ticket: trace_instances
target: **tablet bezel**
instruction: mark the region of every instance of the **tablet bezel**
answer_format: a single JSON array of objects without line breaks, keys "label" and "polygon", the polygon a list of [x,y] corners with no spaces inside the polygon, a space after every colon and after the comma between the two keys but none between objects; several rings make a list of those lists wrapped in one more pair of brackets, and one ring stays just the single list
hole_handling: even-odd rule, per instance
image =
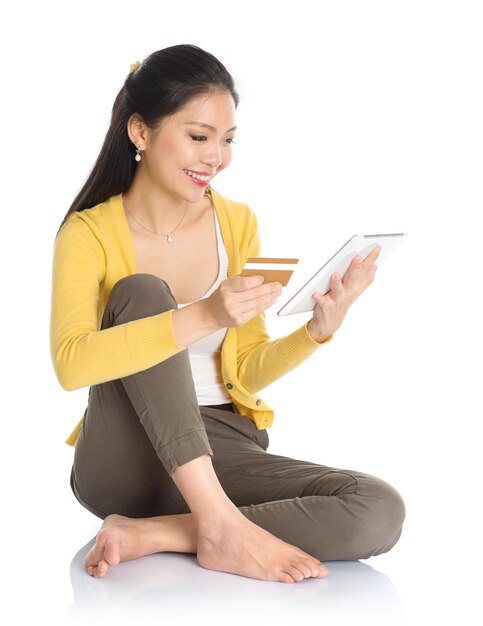
[{"label": "tablet bezel", "polygon": [[276,315],[281,316],[300,313],[312,312],[317,304],[311,296],[315,291],[326,294],[330,287],[330,280],[333,273],[337,271],[342,277],[347,270],[353,258],[359,255],[364,259],[377,245],[381,245],[381,252],[375,264],[379,265],[396,246],[400,244],[408,233],[388,233],[384,234],[355,234],[331,257],[320,268],[281,308]]}]

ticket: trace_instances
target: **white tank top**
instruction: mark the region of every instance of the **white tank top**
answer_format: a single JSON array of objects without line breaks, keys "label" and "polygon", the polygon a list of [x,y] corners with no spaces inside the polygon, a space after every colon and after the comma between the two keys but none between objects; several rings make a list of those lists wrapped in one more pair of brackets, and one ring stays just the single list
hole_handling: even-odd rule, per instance
[{"label": "white tank top", "polygon": [[[187,348],[189,355],[194,384],[199,405],[213,405],[231,402],[231,398],[226,391],[221,374],[221,348],[227,329],[222,328],[191,344]],[[221,234],[221,229],[216,211],[213,205],[215,220],[219,265],[219,273],[213,285],[200,299],[206,298],[215,291],[221,282],[227,278],[228,262],[228,257]],[[193,303],[192,302],[178,304],[179,309]]]}]

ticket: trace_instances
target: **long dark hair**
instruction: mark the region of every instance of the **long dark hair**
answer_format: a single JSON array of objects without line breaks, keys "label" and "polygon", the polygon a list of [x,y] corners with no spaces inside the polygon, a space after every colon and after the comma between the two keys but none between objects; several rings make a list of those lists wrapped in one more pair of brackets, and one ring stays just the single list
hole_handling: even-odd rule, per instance
[{"label": "long dark hair", "polygon": [[128,136],[127,123],[132,113],[137,113],[151,130],[156,131],[164,117],[175,113],[193,98],[206,93],[221,90],[227,91],[232,95],[236,108],[239,102],[239,96],[235,88],[232,76],[218,59],[206,51],[194,45],[182,44],[162,49],[152,53],[133,71],[129,73],[113,104],[111,122],[98,157],[86,181],[72,203],[61,224],[59,231],[70,213],[92,207],[105,201],[112,196],[127,191],[133,179],[136,163],[134,159],[135,148]]}]

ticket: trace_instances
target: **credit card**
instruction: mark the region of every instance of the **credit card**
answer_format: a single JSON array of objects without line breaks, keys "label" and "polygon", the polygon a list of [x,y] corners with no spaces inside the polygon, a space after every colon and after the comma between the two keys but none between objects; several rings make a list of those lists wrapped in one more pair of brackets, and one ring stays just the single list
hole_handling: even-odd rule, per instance
[{"label": "credit card", "polygon": [[247,259],[246,263],[241,274],[242,276],[263,275],[266,282],[272,282],[277,281],[286,286],[298,262],[298,259],[290,258],[251,257]]}]

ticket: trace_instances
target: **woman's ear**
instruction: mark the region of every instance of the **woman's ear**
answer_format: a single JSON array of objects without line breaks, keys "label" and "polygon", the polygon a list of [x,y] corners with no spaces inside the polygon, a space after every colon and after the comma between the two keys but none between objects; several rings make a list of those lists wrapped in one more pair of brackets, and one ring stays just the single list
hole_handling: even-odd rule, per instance
[{"label": "woman's ear", "polygon": [[142,146],[144,149],[147,144],[149,139],[149,130],[141,116],[137,113],[133,113],[129,118],[127,124],[127,129],[128,135],[132,143],[136,146]]}]

